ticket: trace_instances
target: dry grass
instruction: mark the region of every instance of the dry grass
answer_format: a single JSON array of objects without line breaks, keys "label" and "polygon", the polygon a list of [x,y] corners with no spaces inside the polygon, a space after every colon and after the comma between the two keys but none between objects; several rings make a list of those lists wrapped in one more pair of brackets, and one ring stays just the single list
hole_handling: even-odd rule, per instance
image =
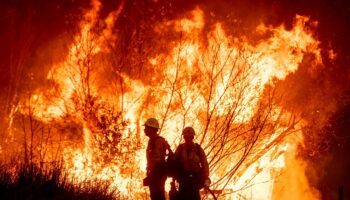
[{"label": "dry grass", "polygon": [[107,183],[95,182],[73,184],[71,179],[70,182],[59,164],[52,167],[41,168],[36,165],[31,165],[21,164],[13,168],[3,165],[0,165],[0,199],[13,200],[65,200],[69,199],[74,200],[114,200],[119,199],[117,190],[111,191]]}]

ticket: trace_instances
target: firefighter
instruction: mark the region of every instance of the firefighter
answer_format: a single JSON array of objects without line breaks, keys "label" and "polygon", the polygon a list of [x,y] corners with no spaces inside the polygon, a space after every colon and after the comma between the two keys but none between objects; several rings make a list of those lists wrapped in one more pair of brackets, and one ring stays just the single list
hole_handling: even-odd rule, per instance
[{"label": "firefighter", "polygon": [[200,195],[199,190],[204,187],[209,188],[210,183],[209,174],[209,168],[207,159],[204,151],[199,144],[193,142],[195,132],[192,127],[187,127],[182,130],[182,135],[185,141],[185,143],[179,145],[175,152],[175,158],[177,163],[179,163],[179,170],[177,180],[179,183],[179,199],[184,200],[200,200]]},{"label": "firefighter", "polygon": [[145,126],[144,131],[145,135],[149,137],[146,155],[147,161],[147,175],[143,182],[144,186],[149,186],[150,192],[151,200],[165,200],[165,192],[164,188],[165,182],[167,177],[165,171],[165,159],[167,147],[168,144],[164,138],[159,136],[158,133],[159,128],[159,124],[157,120],[153,118],[148,118],[144,125]]}]

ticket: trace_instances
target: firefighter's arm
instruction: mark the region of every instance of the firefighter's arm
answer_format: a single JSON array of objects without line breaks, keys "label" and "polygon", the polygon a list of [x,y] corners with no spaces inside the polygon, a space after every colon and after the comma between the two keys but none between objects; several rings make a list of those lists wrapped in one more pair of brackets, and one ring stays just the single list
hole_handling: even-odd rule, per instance
[{"label": "firefighter's arm", "polygon": [[205,180],[204,182],[204,186],[205,188],[209,188],[209,187],[211,183],[211,181],[209,177],[209,166],[204,150],[201,148],[198,149],[201,151],[199,151],[202,167],[203,171],[202,172],[203,174],[202,175]]},{"label": "firefighter's arm", "polygon": [[178,160],[180,159],[180,153],[181,149],[180,151],[181,146],[178,146],[175,152],[175,159]]},{"label": "firefighter's arm", "polygon": [[182,176],[182,172],[183,166],[181,164],[181,159],[182,145],[179,145],[176,149],[174,154],[175,160],[175,165],[176,165],[174,169],[177,169],[175,170],[175,174],[174,178],[179,182]]},{"label": "firefighter's arm", "polygon": [[199,151],[201,163],[203,171],[203,174],[202,175],[207,178],[208,176],[209,178],[209,166],[204,150],[201,148],[199,148]]}]

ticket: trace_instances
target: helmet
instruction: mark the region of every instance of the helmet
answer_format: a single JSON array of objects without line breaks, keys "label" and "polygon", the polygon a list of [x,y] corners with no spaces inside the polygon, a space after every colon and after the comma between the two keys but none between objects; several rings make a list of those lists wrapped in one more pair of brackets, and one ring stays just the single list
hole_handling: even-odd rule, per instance
[{"label": "helmet", "polygon": [[182,135],[185,136],[194,136],[195,134],[195,132],[193,128],[191,127],[185,127],[182,132]]},{"label": "helmet", "polygon": [[151,127],[154,128],[159,129],[159,125],[158,121],[154,118],[151,118],[147,119],[144,125],[145,126]]}]

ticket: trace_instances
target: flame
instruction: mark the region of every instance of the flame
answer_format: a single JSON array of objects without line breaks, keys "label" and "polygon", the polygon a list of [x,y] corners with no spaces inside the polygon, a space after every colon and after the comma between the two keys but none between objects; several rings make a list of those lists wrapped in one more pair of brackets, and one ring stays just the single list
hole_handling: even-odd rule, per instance
[{"label": "flame", "polygon": [[[315,189],[309,186],[308,181],[306,177],[305,171],[306,165],[303,161],[299,159],[295,159],[297,152],[297,144],[292,142],[289,146],[290,150],[286,152],[284,156],[286,160],[285,166],[283,169],[283,176],[277,178],[278,185],[272,189],[274,190],[272,199],[285,199],[287,200],[292,199],[313,200],[322,199],[320,193]],[[288,191],[283,188],[288,187]],[[292,140],[289,137],[288,140]]]},{"label": "flame", "polygon": [[[268,27],[262,24],[255,31],[261,35],[268,34],[267,38],[254,45],[245,37],[239,38],[227,35],[221,23],[217,23],[203,40],[204,29],[205,24],[203,11],[198,7],[190,13],[189,17],[158,24],[155,28],[156,32],[172,26],[175,31],[183,35],[180,41],[169,47],[171,51],[148,58],[149,64],[158,74],[147,81],[157,81],[157,85],[147,84],[142,80],[134,79],[126,73],[118,74],[129,87],[121,96],[101,92],[95,81],[100,77],[98,68],[103,64],[94,61],[100,53],[110,53],[106,41],[117,41],[118,36],[113,33],[112,29],[120,13],[125,1],[104,20],[100,36],[93,31],[99,23],[99,13],[102,5],[99,1],[93,0],[91,10],[87,11],[80,25],[80,32],[76,35],[65,60],[52,66],[47,76],[48,81],[53,82],[55,87],[49,88],[41,87],[31,96],[30,101],[35,110],[34,117],[45,123],[55,120],[61,120],[68,116],[73,116],[75,122],[81,126],[84,141],[77,146],[66,144],[62,153],[70,178],[81,182],[85,181],[102,180],[110,182],[112,187],[116,187],[124,197],[134,199],[144,192],[141,183],[146,164],[145,155],[146,141],[140,130],[141,123],[150,115],[162,120],[161,134],[174,146],[180,139],[179,133],[185,125],[192,125],[197,132],[199,142],[204,146],[210,147],[215,132],[226,123],[225,117],[235,110],[231,123],[236,127],[247,128],[259,111],[259,106],[265,99],[266,86],[273,86],[275,80],[282,80],[297,70],[307,52],[316,56],[313,64],[322,63],[318,42],[306,27],[307,17],[297,16],[293,28],[287,31],[283,25],[276,27]],[[282,120],[291,114],[277,106],[269,114],[269,122],[282,121],[274,130],[264,132],[258,146],[243,166],[233,177],[220,180],[228,169],[234,169],[240,158],[241,151],[226,158],[225,162],[212,167],[211,177],[216,188],[224,190],[224,198],[237,199],[243,196],[250,199],[272,199],[274,187],[274,177],[286,166],[285,153],[290,151],[290,143],[279,138],[290,126]],[[128,121],[128,128],[121,130],[123,139],[133,141],[134,147],[124,146],[122,148],[134,148],[131,154],[105,162],[99,162],[103,154],[94,141],[98,134],[97,122],[104,114],[95,104],[102,104],[121,111],[124,119]],[[84,108],[79,108],[79,102],[87,102]],[[210,160],[215,156],[207,152]],[[245,135],[237,138],[245,141]],[[23,108],[21,112],[29,114]],[[117,103],[123,102],[122,107]]]}]

